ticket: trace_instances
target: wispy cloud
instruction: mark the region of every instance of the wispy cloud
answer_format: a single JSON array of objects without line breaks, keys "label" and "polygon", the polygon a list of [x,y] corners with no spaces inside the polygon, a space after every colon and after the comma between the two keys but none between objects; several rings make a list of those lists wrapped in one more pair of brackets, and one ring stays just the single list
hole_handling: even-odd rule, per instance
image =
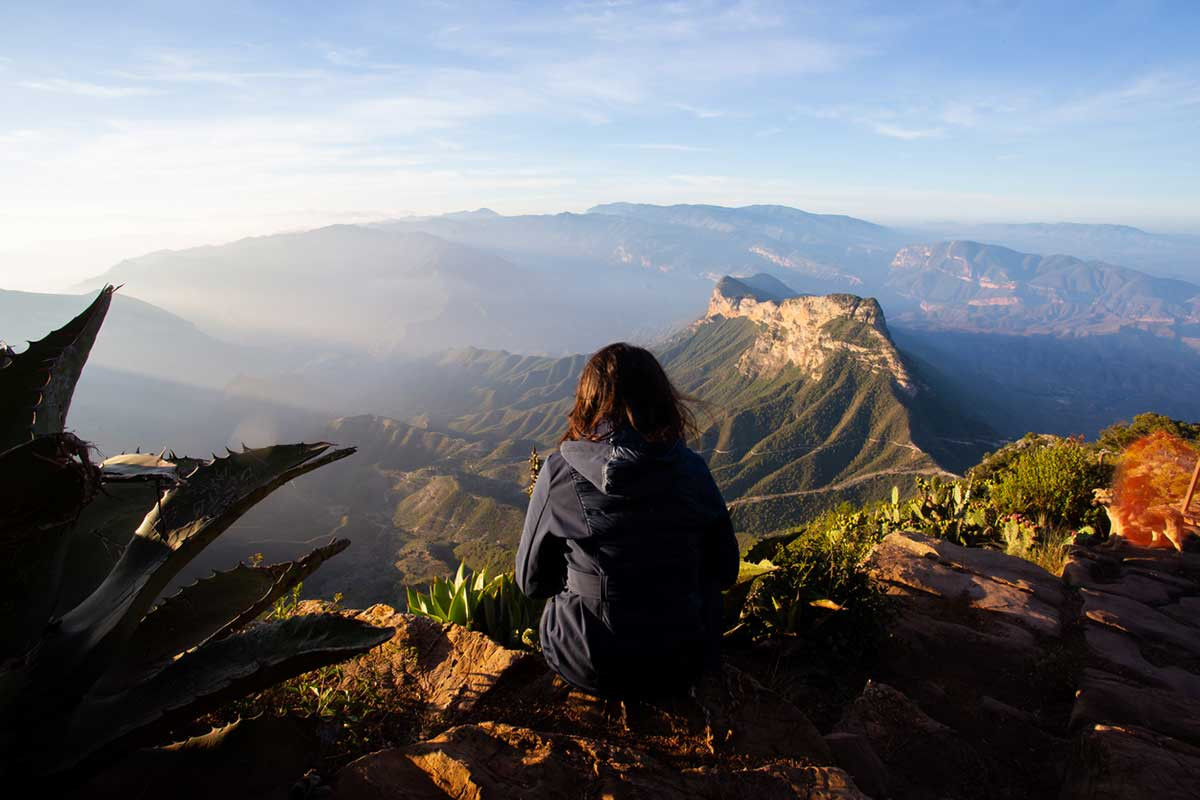
[{"label": "wispy cloud", "polygon": [[370,52],[367,48],[359,47],[340,47],[322,46],[322,57],[332,65],[347,67],[362,67],[370,64]]},{"label": "wispy cloud", "polygon": [[695,153],[700,152],[712,152],[712,147],[672,143],[640,143],[642,144],[622,145],[620,146],[646,150],[651,150]]},{"label": "wispy cloud", "polygon": [[[800,115],[816,120],[848,122],[867,129],[880,136],[907,141],[938,138],[942,137],[946,134],[945,128],[918,123],[928,121],[928,116],[922,113],[904,112],[895,108],[885,107],[867,108],[856,108],[844,105],[818,107],[804,107],[797,110]],[[913,118],[914,122],[903,121],[909,117]]]},{"label": "wispy cloud", "polygon": [[67,79],[54,78],[50,79],[23,81],[19,83],[24,88],[42,91],[105,99],[115,99],[156,94],[160,91],[151,88],[125,85],[108,85]]},{"label": "wispy cloud", "polygon": [[[992,212],[1063,215],[1063,208],[1127,209],[1129,222],[1166,209],[1196,228],[1195,133],[1200,122],[1200,61],[1183,41],[1181,11],[1130,13],[1139,19],[1159,15],[1157,36],[1115,25],[1096,40],[1064,29],[1056,49],[1040,44],[1045,21],[1027,9],[995,11],[992,4],[936,3],[937,8],[757,0],[680,0],[660,3],[575,0],[565,3],[460,4],[431,0],[398,8],[382,4],[288,14],[269,6],[230,5],[227,26],[196,25],[206,12],[175,9],[130,23],[129,13],[98,14],[91,29],[44,29],[46,14],[26,12],[26,31],[9,19],[0,70],[0,105],[9,110],[0,133],[0,231],[5,246],[36,235],[107,236],[115,225],[131,235],[182,226],[194,243],[357,214],[366,206],[427,212],[485,205],[509,212],[582,209],[603,198],[671,202],[778,202],[868,216],[892,207],[910,215],[952,213],[962,205],[947,164],[970,161],[986,180],[1003,168],[1021,179],[1011,198],[981,200]],[[900,185],[862,187],[843,197],[841,187],[881,174]],[[939,30],[939,48],[912,46],[928,30]],[[1020,153],[1021,160],[996,168],[996,153]],[[46,51],[64,54],[55,67],[45,67]],[[1121,64],[1142,64],[1145,73],[1120,73]],[[1138,172],[1115,156],[1135,152]],[[918,183],[929,195],[903,194]],[[95,41],[120,42],[100,53]],[[1158,49],[1173,34],[1175,50]]]},{"label": "wispy cloud", "polygon": [[689,104],[681,103],[673,103],[672,107],[700,119],[714,119],[729,116],[729,112],[721,110],[694,106]]},{"label": "wispy cloud", "polygon": [[1076,97],[1058,106],[1055,110],[1055,118],[1064,121],[1087,121],[1118,117],[1151,109],[1177,109],[1200,105],[1200,77],[1192,74],[1180,74],[1172,72],[1155,72],[1140,76],[1126,83],[1107,89]]},{"label": "wispy cloud", "polygon": [[927,139],[941,138],[946,132],[941,128],[917,128],[907,127],[890,123],[876,121],[870,123],[872,129],[880,135],[892,138],[908,141]]}]

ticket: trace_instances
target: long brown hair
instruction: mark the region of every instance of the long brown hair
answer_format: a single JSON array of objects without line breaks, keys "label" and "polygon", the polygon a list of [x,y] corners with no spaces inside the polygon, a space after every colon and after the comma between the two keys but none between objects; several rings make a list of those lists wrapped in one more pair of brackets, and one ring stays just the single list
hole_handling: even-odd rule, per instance
[{"label": "long brown hair", "polygon": [[600,438],[602,424],[606,422],[616,428],[626,424],[649,442],[672,443],[684,440],[696,432],[694,417],[688,406],[689,399],[676,389],[655,357],[647,350],[619,341],[604,347],[591,356],[581,373],[574,406],[568,416],[568,426],[561,441]]}]

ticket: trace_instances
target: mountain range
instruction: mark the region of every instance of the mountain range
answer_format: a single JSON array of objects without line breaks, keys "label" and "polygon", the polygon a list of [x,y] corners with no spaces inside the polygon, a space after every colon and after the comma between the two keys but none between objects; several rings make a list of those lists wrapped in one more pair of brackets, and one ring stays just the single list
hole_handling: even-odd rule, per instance
[{"label": "mountain range", "polygon": [[[1088,256],[1041,255],[971,240],[931,241],[862,220],[783,207],[653,206],[615,202],[578,214],[505,216],[486,211],[335,226],[129,259],[96,280],[125,282],[78,391],[73,424],[108,453],[136,446],[195,452],[280,439],[327,439],[359,446],[359,456],[323,472],[320,481],[299,481],[255,511],[212,552],[215,559],[294,555],[314,533],[338,532],[357,541],[356,572],[327,578],[364,591],[361,601],[388,595],[396,583],[440,574],[464,559],[479,566],[509,560],[522,519],[529,450],[555,446],[586,353],[615,338],[651,344],[683,390],[701,399],[699,442],[730,503],[739,531],[753,536],[795,523],[839,502],[877,496],[917,475],[959,471],[1001,440],[1032,431],[1092,434],[1119,418],[1150,410],[1193,419],[1200,390],[1200,286],[1116,264],[1097,250],[1152,233],[1058,226],[994,228],[995,238],[1092,241]],[[0,292],[1,336],[32,339],[72,314],[81,297]]]},{"label": "mountain range", "polygon": [[985,224],[963,225],[949,223],[926,228],[924,233],[938,239],[967,240],[992,243],[1025,252],[1051,254],[1071,254],[1079,258],[1119,264],[1141,270],[1157,276],[1174,278],[1196,282],[1200,277],[1200,235],[1151,233],[1128,225],[1064,223]]},{"label": "mountain range", "polygon": [[[841,502],[883,496],[893,484],[909,489],[915,476],[953,474],[973,463],[998,440],[986,426],[964,414],[935,385],[944,380],[896,348],[878,302],[851,295],[800,295],[767,274],[742,280],[725,277],[714,287],[706,313],[656,350],[664,365],[683,392],[703,398],[697,408],[701,434],[693,446],[707,458],[743,536],[754,537],[787,526]],[[364,561],[350,554],[346,564],[356,564],[354,590],[418,581],[452,570],[461,559],[478,567],[510,564],[524,517],[530,450],[549,451],[556,445],[586,356],[544,357],[470,348],[442,354],[426,388],[433,401],[415,404],[405,420],[375,414],[338,418],[316,433],[319,438],[358,445],[358,455],[316,479],[297,481],[293,490],[303,496],[267,501],[249,531],[288,528],[278,521],[304,517],[363,543]],[[282,558],[302,544],[244,535],[240,529],[229,533],[216,553],[239,557],[262,549]]]},{"label": "mountain range", "polygon": [[1145,273],[1097,261],[1087,262],[1067,255],[1041,256],[974,242],[956,241],[903,247],[893,258],[886,287],[918,306],[902,316],[903,321],[915,325],[967,331],[999,331],[1022,334],[1111,334],[1127,328],[1142,330],[1169,338],[1193,338],[1200,333],[1200,286],[1178,280],[1154,277]]},{"label": "mountain range", "polygon": [[[648,341],[688,322],[718,276],[769,273],[804,293],[850,292],[879,299],[897,320],[955,328],[1078,335],[1080,323],[1101,333],[1151,320],[1168,324],[1194,322],[1197,285],[1092,258],[1021,253],[996,244],[959,240],[929,242],[910,238],[913,234],[845,216],[814,214],[782,206],[657,206],[613,202],[580,214],[504,216],[487,210],[257,237],[219,246],[160,252],[122,262],[83,288],[126,282],[129,293],[172,311],[225,338],[311,343],[314,347],[353,346],[375,353],[424,354],[467,345],[549,354],[591,350],[606,341],[635,334]],[[1173,271],[1186,273],[1192,264],[1184,260]]]},{"label": "mountain range", "polygon": [[[613,202],[578,214],[506,216],[485,210],[259,237],[219,246],[152,254],[123,262],[96,281],[128,282],[124,290],[185,317],[224,342],[249,343],[272,354],[265,361],[225,355],[229,348],[213,344],[219,366],[239,373],[211,387],[279,405],[343,414],[370,413],[403,420],[469,395],[470,386],[450,387],[437,398],[429,387],[446,385],[441,353],[466,346],[548,356],[587,352],[617,338],[654,345],[689,327],[720,275],[767,275],[805,294],[846,293],[877,299],[910,357],[949,377],[947,390],[1004,437],[1031,430],[1092,434],[1116,419],[1149,410],[1196,416],[1188,395],[1200,376],[1199,286],[1096,259],[1026,253],[998,245],[963,240],[922,242],[916,234],[844,216],[815,214],[781,206],[656,206]],[[992,226],[975,232],[1058,241],[1133,244],[1153,234],[1112,226]],[[155,377],[185,384],[196,383],[190,359],[176,359]],[[1185,239],[1167,237],[1155,252],[1186,256]],[[1187,273],[1186,259],[1171,268]]]}]

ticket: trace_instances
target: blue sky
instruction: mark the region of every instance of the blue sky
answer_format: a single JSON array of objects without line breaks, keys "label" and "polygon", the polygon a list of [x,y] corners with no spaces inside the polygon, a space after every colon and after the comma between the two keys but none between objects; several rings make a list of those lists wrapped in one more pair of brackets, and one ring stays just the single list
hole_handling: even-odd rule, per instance
[{"label": "blue sky", "polygon": [[769,202],[899,224],[942,220],[1118,222],[1164,231],[1200,231],[1200,2],[1088,2],[772,3],[714,2],[425,3],[9,3],[0,10],[0,287],[51,288],[150,249],[187,246],[319,224],[488,206],[503,213],[577,211],[607,201],[748,203]]}]

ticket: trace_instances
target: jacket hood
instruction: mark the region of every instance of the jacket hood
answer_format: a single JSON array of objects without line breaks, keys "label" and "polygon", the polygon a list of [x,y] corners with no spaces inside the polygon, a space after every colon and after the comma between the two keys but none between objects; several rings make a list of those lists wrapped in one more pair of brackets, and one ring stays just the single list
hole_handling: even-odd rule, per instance
[{"label": "jacket hood", "polygon": [[577,440],[563,442],[559,448],[560,454],[569,465],[604,494],[618,496],[640,496],[659,493],[670,489],[674,481],[674,467],[680,456],[682,446],[678,443],[667,445],[648,442],[631,428],[621,428],[607,434],[601,441]]}]

